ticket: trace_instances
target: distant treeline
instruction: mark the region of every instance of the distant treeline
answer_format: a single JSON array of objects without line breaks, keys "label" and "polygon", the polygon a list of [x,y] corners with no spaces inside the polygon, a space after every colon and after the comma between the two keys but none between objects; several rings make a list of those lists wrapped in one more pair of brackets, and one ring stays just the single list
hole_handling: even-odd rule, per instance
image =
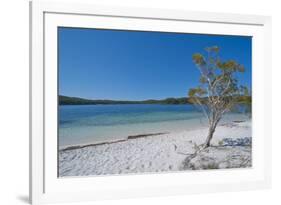
[{"label": "distant treeline", "polygon": [[[59,97],[59,105],[96,105],[98,104],[102,105],[117,104],[173,104],[177,105],[178,104],[193,104],[191,99],[187,97],[175,98],[168,98],[160,100],[154,100],[152,99],[140,101],[136,101],[116,100],[96,100],[80,98],[76,97],[60,96]],[[238,102],[242,104],[251,104],[251,96],[243,96],[239,97]]]}]

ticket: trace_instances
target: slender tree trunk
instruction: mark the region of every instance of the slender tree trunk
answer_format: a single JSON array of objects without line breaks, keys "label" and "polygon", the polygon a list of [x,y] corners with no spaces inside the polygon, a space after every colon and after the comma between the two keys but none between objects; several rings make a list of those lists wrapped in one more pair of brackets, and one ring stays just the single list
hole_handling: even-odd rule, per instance
[{"label": "slender tree trunk", "polygon": [[208,135],[206,140],[203,146],[203,150],[204,149],[210,146],[210,143],[213,137],[213,135],[215,131],[217,125],[220,120],[220,118],[217,119],[213,122],[211,124],[209,128]]}]

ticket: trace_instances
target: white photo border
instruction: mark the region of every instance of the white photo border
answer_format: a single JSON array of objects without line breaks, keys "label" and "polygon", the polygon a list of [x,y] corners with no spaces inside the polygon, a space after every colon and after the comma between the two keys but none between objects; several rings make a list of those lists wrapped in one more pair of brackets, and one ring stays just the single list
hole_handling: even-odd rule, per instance
[{"label": "white photo border", "polygon": [[[270,17],[227,14],[150,9],[124,8],[115,8],[81,4],[32,2],[30,11],[31,19],[30,41],[31,45],[30,64],[30,186],[30,201],[34,204],[53,202],[79,201],[105,199],[169,195],[226,191],[244,190],[270,187],[271,183],[271,52],[271,21]],[[116,176],[57,178],[57,59],[57,30],[59,26],[68,27],[99,28],[108,29],[174,32],[231,35],[240,35],[253,36],[252,40],[253,106],[253,167],[249,169],[194,171],[172,173],[123,175]]]}]

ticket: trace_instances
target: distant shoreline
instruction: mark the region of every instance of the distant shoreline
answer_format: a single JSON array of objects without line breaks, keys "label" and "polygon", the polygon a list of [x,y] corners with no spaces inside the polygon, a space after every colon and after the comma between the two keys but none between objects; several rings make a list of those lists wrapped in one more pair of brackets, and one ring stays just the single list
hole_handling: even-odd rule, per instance
[{"label": "distant shoreline", "polygon": [[[92,99],[88,99],[76,97],[71,97],[67,96],[59,95],[59,102],[58,102],[60,106],[65,105],[112,105],[141,104],[148,104],[169,105],[193,105],[192,101],[190,98],[186,97],[180,97],[176,98],[172,97],[167,98],[158,100],[154,99],[140,100],[134,100],[136,101],[130,100],[116,100],[98,99],[96,100]],[[247,103],[251,102],[251,96],[241,96],[239,100],[241,104]]]},{"label": "distant shoreline", "polygon": [[133,104],[192,104],[189,99],[190,98],[185,97],[177,98],[170,97],[172,98],[167,98],[158,100],[154,99],[140,100],[118,100],[98,99],[95,100],[93,99],[88,99],[76,97],[62,96],[63,95],[59,96],[59,105],[104,105]]}]

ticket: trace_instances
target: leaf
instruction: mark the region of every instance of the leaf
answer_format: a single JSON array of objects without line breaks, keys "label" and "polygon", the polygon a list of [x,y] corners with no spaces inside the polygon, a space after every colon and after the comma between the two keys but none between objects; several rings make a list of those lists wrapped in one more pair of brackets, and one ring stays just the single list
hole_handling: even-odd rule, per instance
[{"label": "leaf", "polygon": [[200,65],[204,65],[205,63],[204,57],[202,55],[198,53],[197,53],[193,55],[192,58],[195,63],[195,64]]}]

